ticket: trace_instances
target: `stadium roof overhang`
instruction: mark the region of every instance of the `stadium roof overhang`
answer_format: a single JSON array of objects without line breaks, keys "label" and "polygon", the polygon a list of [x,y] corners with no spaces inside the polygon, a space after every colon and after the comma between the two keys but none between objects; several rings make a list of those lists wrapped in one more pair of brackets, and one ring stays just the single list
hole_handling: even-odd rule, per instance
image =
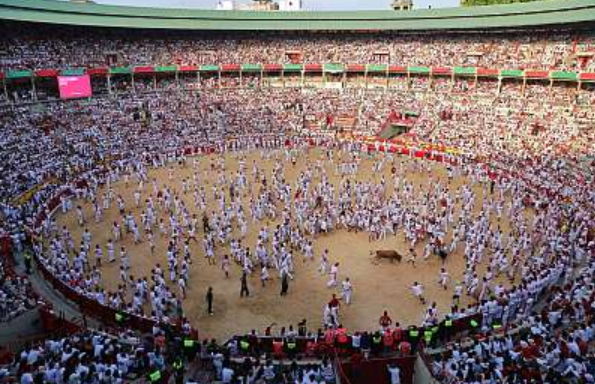
[{"label": "stadium roof overhang", "polygon": [[595,21],[595,0],[554,0],[491,6],[415,10],[407,12],[398,11],[285,12],[225,11],[113,6],[90,4],[80,4],[51,0],[0,0],[0,19],[5,20],[79,26],[134,28],[141,29],[254,31],[409,31],[511,29],[556,26],[561,27],[590,24]]}]

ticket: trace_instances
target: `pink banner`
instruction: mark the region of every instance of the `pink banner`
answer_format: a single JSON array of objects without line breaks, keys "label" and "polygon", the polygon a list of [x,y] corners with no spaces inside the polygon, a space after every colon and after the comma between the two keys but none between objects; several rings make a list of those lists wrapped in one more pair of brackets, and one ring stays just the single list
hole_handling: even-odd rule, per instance
[{"label": "pink banner", "polygon": [[88,97],[92,96],[92,93],[89,75],[85,75],[81,76],[59,76],[58,81],[60,97],[62,99],[67,99]]}]

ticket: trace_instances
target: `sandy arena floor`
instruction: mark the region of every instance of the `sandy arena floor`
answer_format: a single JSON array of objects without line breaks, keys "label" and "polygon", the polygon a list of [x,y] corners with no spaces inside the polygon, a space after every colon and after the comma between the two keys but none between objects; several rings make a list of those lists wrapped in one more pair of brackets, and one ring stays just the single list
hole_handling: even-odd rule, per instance
[{"label": "sandy arena floor", "polygon": [[[437,301],[441,315],[448,311],[452,303],[452,281],[461,280],[464,267],[463,251],[465,245],[460,242],[457,252],[448,256],[445,266],[451,277],[451,288],[445,291],[437,284],[442,261],[434,256],[427,261],[422,260],[424,242],[416,246],[418,265],[391,263],[385,260],[375,265],[369,256],[370,250],[395,249],[405,254],[408,248],[401,229],[397,236],[370,243],[367,233],[356,233],[339,230],[315,239],[315,258],[313,262],[304,263],[301,254],[294,252],[295,280],[290,282],[289,293],[286,297],[280,297],[280,282],[276,270],[268,269],[274,280],[261,288],[258,269],[249,279],[250,297],[241,299],[239,295],[241,268],[233,263],[230,279],[226,279],[221,268],[221,256],[228,252],[228,247],[216,249],[217,266],[209,266],[205,260],[202,244],[202,226],[200,224],[196,244],[192,244],[192,263],[188,298],[183,302],[188,319],[201,331],[201,337],[225,338],[235,333],[242,333],[255,329],[260,332],[272,323],[276,323],[277,327],[295,325],[302,319],[307,319],[309,328],[314,330],[322,326],[323,308],[333,293],[339,294],[339,288],[329,289],[326,284],[330,277],[317,273],[321,253],[326,248],[330,249],[331,263],[340,262],[339,282],[350,276],[354,288],[353,303],[349,306],[341,305],[339,321],[350,329],[376,329],[381,312],[387,309],[393,320],[405,325],[421,323],[426,307],[411,295],[410,287],[415,280],[424,285],[427,302]],[[89,260],[94,263],[93,247],[97,242],[104,247],[103,279],[108,290],[115,290],[119,281],[119,262],[107,264],[105,245],[111,234],[111,223],[120,217],[114,201],[99,225],[92,220],[92,204],[87,201],[77,201],[72,205],[83,204],[89,227],[93,237]],[[135,245],[129,234],[123,240],[131,259],[131,274],[136,277],[148,276],[158,262],[165,269],[167,265],[166,254],[167,238],[161,237],[155,228],[157,247],[155,254],[151,255],[147,241]],[[166,183],[181,193],[183,177],[192,178],[192,160],[184,167],[175,167],[173,183],[168,182],[168,169],[151,169],[149,177],[158,179],[160,187]],[[132,209],[138,224],[141,208],[135,209],[132,194],[137,183],[132,180],[127,188],[123,180],[114,185],[115,192],[122,195],[126,202],[126,209]],[[285,174],[291,185],[306,165],[306,157],[312,162],[321,157],[321,150],[312,150],[308,156],[300,157],[295,167],[287,163]],[[80,241],[83,229],[76,224],[76,213],[72,210],[66,216],[58,212],[57,219],[59,226],[67,225],[77,245]],[[202,158],[200,163],[202,180],[209,180],[205,187],[208,203],[212,204],[212,185],[216,178],[210,171],[210,161]],[[254,152],[247,155],[247,171],[250,178],[252,160],[256,159],[269,178],[275,160],[261,160],[259,153]],[[380,181],[381,175],[372,173],[373,160],[366,159],[361,165],[357,179]],[[249,218],[249,233],[243,243],[254,250],[260,223],[253,224]],[[214,286],[214,317],[206,314],[205,294],[208,286]],[[238,167],[237,155],[229,154],[225,156],[227,174],[235,173]],[[408,179],[419,185],[428,185],[428,174],[424,172],[407,174]],[[446,168],[440,164],[428,163],[433,173],[446,182]],[[333,168],[327,163],[327,170],[334,184],[338,186],[340,178],[334,174]],[[393,184],[389,166],[383,168],[390,192]],[[452,183],[457,187],[471,181],[457,176]],[[194,208],[192,193],[183,196],[188,207]],[[248,196],[243,196],[245,213],[250,217]],[[148,182],[142,197],[143,201],[153,189]],[[396,156],[395,162],[423,161]],[[476,185],[477,198],[481,203],[482,189]],[[504,218],[502,224],[504,231],[508,231],[508,220]],[[121,244],[116,243],[116,257]],[[202,218],[202,213],[197,209],[197,216]],[[177,286],[172,286],[173,292],[178,292]],[[468,303],[470,299],[466,297],[462,303]],[[266,222],[270,229],[274,223]],[[234,236],[239,232],[234,227]],[[106,190],[101,189],[98,196]]]}]

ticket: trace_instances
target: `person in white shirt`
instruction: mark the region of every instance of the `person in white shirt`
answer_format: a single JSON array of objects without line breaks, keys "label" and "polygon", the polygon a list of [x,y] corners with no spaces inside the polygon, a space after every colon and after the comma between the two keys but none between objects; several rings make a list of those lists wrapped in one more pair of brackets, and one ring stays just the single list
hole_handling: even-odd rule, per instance
[{"label": "person in white shirt", "polygon": [[351,301],[351,297],[353,292],[353,287],[349,277],[348,277],[342,282],[341,293],[342,299],[344,300],[346,305],[350,305]]},{"label": "person in white shirt", "polygon": [[330,274],[330,279],[327,283],[327,287],[329,288],[334,287],[337,285],[337,279],[339,267],[339,263],[337,261],[336,263],[332,265],[330,271],[329,276]]},{"label": "person in white shirt", "polygon": [[441,268],[441,270],[439,276],[439,284],[444,288],[442,289],[447,290],[448,286],[449,274],[445,269],[446,268]]},{"label": "person in white shirt", "polygon": [[411,286],[412,293],[413,293],[415,297],[419,299],[421,303],[425,305],[426,302],[424,297],[423,294],[423,286],[417,282],[413,282],[415,283]]}]

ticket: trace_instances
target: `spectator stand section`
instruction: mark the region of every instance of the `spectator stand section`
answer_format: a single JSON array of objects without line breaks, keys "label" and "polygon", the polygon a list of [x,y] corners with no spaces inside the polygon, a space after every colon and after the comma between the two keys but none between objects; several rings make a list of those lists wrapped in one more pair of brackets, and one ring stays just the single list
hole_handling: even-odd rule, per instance
[{"label": "spectator stand section", "polygon": [[196,90],[202,88],[244,88],[283,87],[345,89],[354,88],[424,92],[457,92],[476,87],[478,82],[494,83],[494,95],[498,95],[506,84],[517,82],[521,84],[521,93],[525,93],[530,84],[537,82],[548,85],[551,94],[555,85],[566,86],[573,83],[577,92],[595,82],[595,72],[583,71],[513,69],[501,68],[430,66],[401,66],[382,64],[344,64],[340,63],[318,64],[261,64],[246,63],[238,64],[182,65],[71,68],[61,69],[10,69],[0,73],[4,102],[33,102],[59,99],[57,76],[90,76],[93,94],[110,94],[117,95],[131,91],[135,93],[181,90]]}]

